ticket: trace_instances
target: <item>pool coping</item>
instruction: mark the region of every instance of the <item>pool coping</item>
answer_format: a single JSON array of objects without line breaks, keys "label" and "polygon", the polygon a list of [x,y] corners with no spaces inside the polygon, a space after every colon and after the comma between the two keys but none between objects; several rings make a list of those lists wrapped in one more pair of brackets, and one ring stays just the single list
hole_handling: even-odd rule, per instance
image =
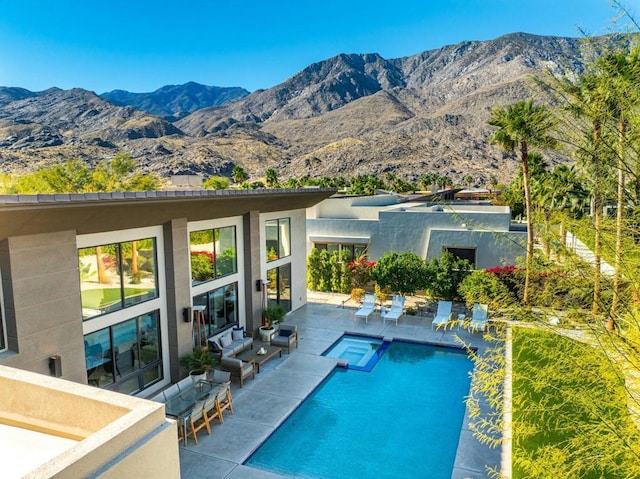
[{"label": "pool coping", "polygon": [[[243,464],[255,451],[339,365],[337,359],[320,355],[343,334],[373,337],[461,350],[462,346],[454,339],[455,331],[431,331],[430,319],[403,317],[399,325],[370,322],[364,323],[352,321],[355,310],[310,304],[287,316],[287,323],[299,324],[299,347],[282,358],[276,358],[268,363],[254,381],[247,381],[242,389],[234,385],[233,390],[235,415],[225,415],[224,424],[215,424],[209,437],[201,433],[197,447],[191,440],[187,447],[180,446],[182,478],[208,477],[215,479],[284,479],[291,476],[274,474]],[[487,461],[495,467],[500,465],[500,451],[478,444],[468,427],[468,412],[466,408],[451,479],[474,478],[489,478],[484,465]],[[462,339],[478,350],[484,348],[484,341],[478,333],[461,332]],[[277,408],[266,408],[265,402],[277,403]],[[332,313],[333,319],[328,318],[326,313]]]}]

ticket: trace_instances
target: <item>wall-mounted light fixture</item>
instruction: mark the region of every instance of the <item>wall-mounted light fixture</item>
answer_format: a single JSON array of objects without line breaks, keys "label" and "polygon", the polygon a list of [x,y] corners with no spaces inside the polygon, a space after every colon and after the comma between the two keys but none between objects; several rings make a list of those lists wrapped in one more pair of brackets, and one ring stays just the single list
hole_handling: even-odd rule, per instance
[{"label": "wall-mounted light fixture", "polygon": [[187,308],[183,308],[183,321],[186,322],[190,322],[192,318],[192,308],[190,307],[185,307]]},{"label": "wall-mounted light fixture", "polygon": [[56,377],[60,377],[62,376],[61,365],[61,356],[59,355],[53,355],[49,357],[49,365],[50,371],[52,376]]}]

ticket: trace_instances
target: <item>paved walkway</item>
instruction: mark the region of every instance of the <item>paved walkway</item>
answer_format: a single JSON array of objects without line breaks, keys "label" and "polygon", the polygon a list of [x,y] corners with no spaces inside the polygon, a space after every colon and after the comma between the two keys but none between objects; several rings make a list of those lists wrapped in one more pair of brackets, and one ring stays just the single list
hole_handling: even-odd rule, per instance
[{"label": "paved walkway", "polygon": [[[242,464],[259,446],[331,372],[336,366],[336,359],[320,355],[345,332],[365,333],[385,337],[452,345],[457,343],[454,338],[456,334],[482,352],[485,345],[480,333],[471,334],[466,331],[431,331],[432,314],[426,313],[422,316],[403,316],[397,326],[392,323],[383,324],[377,313],[367,322],[352,319],[356,308],[347,302],[341,307],[347,296],[309,293],[309,304],[287,316],[286,322],[299,325],[299,347],[281,358],[275,358],[265,363],[255,380],[248,379],[242,389],[234,382],[232,387],[234,415],[225,413],[223,425],[216,422],[210,436],[200,431],[197,446],[191,438],[187,446],[180,445],[181,474],[184,479],[282,479],[286,477],[266,472]],[[452,479],[475,478],[486,478],[485,463],[495,468],[501,462],[501,451],[480,444],[471,436],[466,415],[458,447]],[[430,476],[425,470],[425,478]]]},{"label": "paved walkway", "polygon": [[[595,264],[595,256],[592,250],[591,250],[580,240],[570,232],[567,232],[567,248],[571,250],[590,264]],[[615,268],[601,258],[601,270],[602,274],[613,278]]]}]

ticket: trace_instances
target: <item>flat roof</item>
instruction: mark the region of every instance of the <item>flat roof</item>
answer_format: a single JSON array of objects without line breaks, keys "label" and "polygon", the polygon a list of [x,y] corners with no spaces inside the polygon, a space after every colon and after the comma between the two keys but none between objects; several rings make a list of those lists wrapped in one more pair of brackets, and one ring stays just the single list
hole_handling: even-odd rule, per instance
[{"label": "flat roof", "polygon": [[241,216],[251,211],[257,211],[261,213],[305,209],[318,203],[334,194],[336,190],[332,188],[305,188],[301,189],[212,190],[179,190],[132,192],[13,195],[0,195],[0,238],[60,231],[75,230],[77,234],[84,234],[159,225],[180,218],[192,221]]},{"label": "flat roof", "polygon": [[325,193],[327,197],[333,195],[337,190],[333,188],[288,188],[286,189],[237,189],[215,190],[194,189],[176,190],[165,190],[134,192],[106,192],[72,193],[0,195],[0,207],[20,205],[42,205],[99,202],[142,200],[168,200],[196,198],[201,199],[209,198],[214,199],[256,197],[264,197],[278,195],[315,195]]},{"label": "flat roof", "polygon": [[0,448],[3,452],[3,456],[12,460],[3,461],[3,470],[2,477],[7,478],[20,478],[76,445],[80,441],[18,427],[0,424]]}]

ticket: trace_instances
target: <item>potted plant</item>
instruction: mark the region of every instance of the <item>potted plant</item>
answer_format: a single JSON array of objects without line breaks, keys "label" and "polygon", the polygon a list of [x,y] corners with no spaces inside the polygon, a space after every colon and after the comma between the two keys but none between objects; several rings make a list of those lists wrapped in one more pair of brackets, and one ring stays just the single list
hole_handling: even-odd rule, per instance
[{"label": "potted plant", "polygon": [[286,313],[283,307],[278,304],[272,304],[263,310],[262,319],[262,325],[260,328],[261,341],[269,341],[272,333],[273,333],[275,325],[285,317]]},{"label": "potted plant", "polygon": [[202,379],[206,379],[207,372],[212,370],[218,363],[217,359],[210,355],[208,349],[201,349],[197,348],[191,353],[185,355],[180,358],[180,362],[185,368],[189,370],[189,374],[192,380],[195,382]]}]

